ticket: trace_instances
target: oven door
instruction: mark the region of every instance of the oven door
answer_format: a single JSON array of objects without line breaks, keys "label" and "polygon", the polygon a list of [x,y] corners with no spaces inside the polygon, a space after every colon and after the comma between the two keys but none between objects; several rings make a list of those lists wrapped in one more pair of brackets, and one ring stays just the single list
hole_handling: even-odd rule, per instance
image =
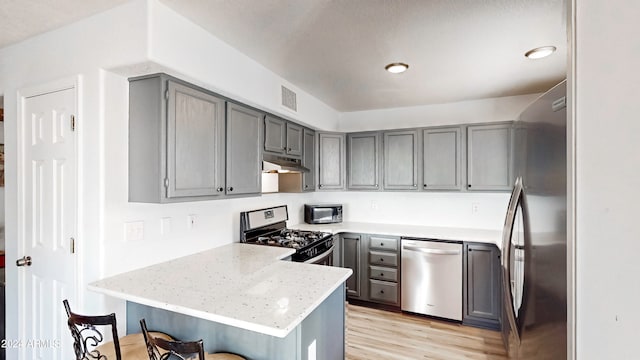
[{"label": "oven door", "polygon": [[331,247],[321,254],[318,255],[313,258],[304,261],[304,263],[316,264],[329,266],[333,266],[333,253],[335,246],[336,245],[332,245]]}]

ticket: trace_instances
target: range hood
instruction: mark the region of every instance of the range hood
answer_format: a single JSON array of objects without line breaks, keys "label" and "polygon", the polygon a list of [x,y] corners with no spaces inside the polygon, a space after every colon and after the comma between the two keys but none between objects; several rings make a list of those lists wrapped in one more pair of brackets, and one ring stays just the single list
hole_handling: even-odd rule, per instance
[{"label": "range hood", "polygon": [[263,154],[263,172],[270,173],[297,173],[310,172],[309,169],[301,165],[301,161],[298,159],[289,158],[270,154]]}]

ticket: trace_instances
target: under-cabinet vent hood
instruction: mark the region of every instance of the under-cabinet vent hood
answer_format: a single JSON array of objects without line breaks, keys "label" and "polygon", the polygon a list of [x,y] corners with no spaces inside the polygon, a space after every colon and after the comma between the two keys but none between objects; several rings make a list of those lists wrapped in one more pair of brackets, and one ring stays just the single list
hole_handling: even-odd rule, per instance
[{"label": "under-cabinet vent hood", "polygon": [[288,158],[275,155],[267,154],[263,154],[263,172],[274,173],[295,173],[310,172],[309,169],[301,165],[301,161],[298,159]]}]

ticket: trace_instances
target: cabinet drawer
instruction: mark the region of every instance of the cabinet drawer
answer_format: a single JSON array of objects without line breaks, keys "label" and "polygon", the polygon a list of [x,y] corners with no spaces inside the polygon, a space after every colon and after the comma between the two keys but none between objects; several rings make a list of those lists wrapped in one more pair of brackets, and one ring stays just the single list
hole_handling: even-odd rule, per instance
[{"label": "cabinet drawer", "polygon": [[397,268],[391,268],[375,266],[370,266],[369,269],[370,278],[380,280],[386,281],[397,282]]},{"label": "cabinet drawer", "polygon": [[388,303],[397,304],[398,302],[398,284],[384,281],[373,280],[369,280],[370,290],[370,300]]},{"label": "cabinet drawer", "polygon": [[375,249],[385,250],[392,251],[397,251],[398,247],[398,238],[391,238],[371,236],[370,239],[370,248]]},{"label": "cabinet drawer", "polygon": [[379,251],[369,251],[369,260],[370,264],[397,267],[398,263],[398,257],[396,253],[383,252]]}]

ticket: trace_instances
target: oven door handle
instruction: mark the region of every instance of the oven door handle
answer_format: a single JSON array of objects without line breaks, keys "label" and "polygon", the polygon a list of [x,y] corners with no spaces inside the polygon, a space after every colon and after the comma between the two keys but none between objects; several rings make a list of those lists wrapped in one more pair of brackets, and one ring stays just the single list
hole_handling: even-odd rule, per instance
[{"label": "oven door handle", "polygon": [[312,264],[318,262],[318,261],[323,259],[332,254],[335,247],[335,245],[332,245],[329,249],[317,256],[307,260],[303,262]]}]

